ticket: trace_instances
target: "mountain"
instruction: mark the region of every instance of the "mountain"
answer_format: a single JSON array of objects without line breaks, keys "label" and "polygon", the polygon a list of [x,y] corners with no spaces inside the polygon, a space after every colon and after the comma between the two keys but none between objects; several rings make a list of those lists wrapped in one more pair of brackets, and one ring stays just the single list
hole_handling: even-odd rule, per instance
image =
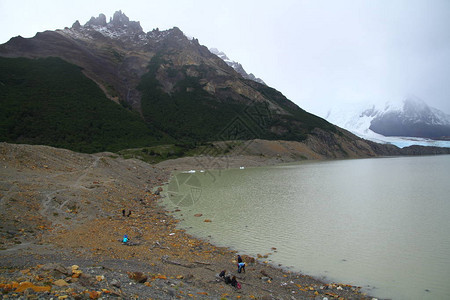
[{"label": "mountain", "polygon": [[230,66],[237,72],[243,76],[244,78],[252,80],[262,84],[266,85],[264,81],[260,78],[256,78],[254,74],[251,73],[249,74],[246,72],[241,64],[235,61],[229,59],[227,55],[224,52],[220,51],[216,48],[210,48],[211,53],[215,54],[216,55],[224,61]]},{"label": "mountain", "polygon": [[419,98],[411,96],[400,102],[388,102],[383,105],[361,104],[342,105],[331,109],[324,115],[325,119],[354,133],[361,137],[369,139],[378,142],[385,142],[395,144],[401,147],[414,144],[450,147],[450,142],[445,141],[450,138],[450,116],[439,110],[429,106]]},{"label": "mountain", "polygon": [[[12,142],[49,143],[53,136],[62,141],[50,145],[69,147],[91,140],[93,144],[97,138],[90,133],[90,129],[97,121],[99,130],[116,131],[115,127],[103,124],[115,120],[106,120],[99,110],[88,106],[106,97],[114,102],[123,115],[133,113],[139,124],[144,124],[147,128],[144,136],[150,136],[152,141],[142,139],[134,143],[135,137],[123,136],[118,132],[113,132],[112,136],[121,136],[123,143],[136,146],[151,143],[163,143],[170,139],[191,142],[214,140],[251,139],[258,138],[267,139],[304,140],[315,128],[336,133],[335,126],[316,116],[304,111],[273,88],[245,78],[194,38],[188,39],[179,28],[161,31],[157,29],[145,33],[138,22],[132,21],[122,12],[118,10],[108,22],[103,14],[92,18],[82,26],[78,20],[70,27],[62,30],[39,32],[35,37],[27,39],[19,36],[0,46],[1,67],[1,108],[8,120],[7,124],[2,124],[1,140]],[[84,131],[84,136],[71,141],[68,136],[77,136],[74,132],[76,128],[62,130],[59,125],[64,116],[72,112],[71,106],[79,107],[76,119],[81,122],[79,115],[89,119],[79,129]],[[90,81],[102,91],[94,91],[96,87],[83,91],[71,78],[76,73],[77,78]],[[60,68],[47,68],[53,79],[45,81],[47,65],[60,65]],[[29,124],[46,124],[46,130],[33,130]],[[108,145],[100,150],[116,149],[107,140],[100,142]],[[68,85],[71,93],[64,93]],[[28,70],[41,70],[33,73]],[[49,98],[44,90],[49,92]],[[86,103],[77,100],[84,99]]]},{"label": "mountain", "polygon": [[392,107],[386,106],[384,111],[379,111],[375,116],[374,112],[367,111],[369,115],[374,115],[374,117],[369,128],[375,132],[387,136],[406,136],[437,139],[450,138],[450,116],[437,109],[430,107],[424,102],[417,98],[409,98],[403,101],[402,107]]},{"label": "mountain", "polygon": [[[219,141],[223,148],[217,152],[225,153],[234,147],[225,141],[238,140],[280,140],[302,142],[298,147],[327,158],[372,156],[376,155],[399,154],[398,149],[367,142],[300,108],[275,89],[243,76],[194,38],[187,38],[178,27],[162,31],[157,28],[145,34],[139,22],[132,21],[122,12],[118,10],[108,22],[104,14],[92,18],[82,26],[79,21],[62,30],[39,32],[32,38],[15,37],[0,46],[0,141],[14,143],[42,144],[84,152],[117,151],[124,149],[154,146],[162,144],[174,144],[187,146],[204,145],[208,141]],[[423,150],[413,149],[410,154],[420,154]],[[437,154],[436,149],[426,150]]]}]

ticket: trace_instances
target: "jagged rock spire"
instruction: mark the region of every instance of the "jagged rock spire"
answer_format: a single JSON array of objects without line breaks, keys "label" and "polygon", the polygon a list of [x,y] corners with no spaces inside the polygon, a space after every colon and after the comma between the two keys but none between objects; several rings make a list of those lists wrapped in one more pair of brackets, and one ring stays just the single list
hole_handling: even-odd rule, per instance
[{"label": "jagged rock spire", "polygon": [[[114,13],[113,17],[111,17],[109,23],[107,23],[106,17],[102,12],[97,18],[93,17],[83,26],[86,27],[96,27],[94,26],[107,27],[113,29],[124,29],[132,33],[139,33],[144,32],[139,22],[134,21],[130,21],[128,17],[120,10]],[[80,25],[78,21],[71,27],[74,29],[80,29]]]},{"label": "jagged rock spire", "polygon": [[101,26],[105,26],[107,25],[106,21],[106,17],[105,15],[101,13],[97,18],[93,17],[84,25],[87,26],[95,26],[93,25]]},{"label": "jagged rock spire", "polygon": [[113,16],[110,20],[110,23],[115,26],[120,27],[128,25],[130,22],[128,17],[120,10],[118,11],[116,11]]},{"label": "jagged rock spire", "polygon": [[77,30],[81,28],[81,25],[79,21],[77,19],[72,26],[72,29],[76,29]]}]

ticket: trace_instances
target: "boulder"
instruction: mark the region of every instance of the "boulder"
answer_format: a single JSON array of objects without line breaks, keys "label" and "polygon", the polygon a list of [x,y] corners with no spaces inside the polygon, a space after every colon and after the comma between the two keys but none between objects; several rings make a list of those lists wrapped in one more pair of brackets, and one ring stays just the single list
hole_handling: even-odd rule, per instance
[{"label": "boulder", "polygon": [[80,270],[72,270],[72,277],[74,278],[78,278],[84,273]]},{"label": "boulder", "polygon": [[43,265],[41,268],[41,270],[46,271],[51,271],[56,270],[67,275],[68,275],[68,270],[62,265],[58,263],[50,263]]},{"label": "boulder", "polygon": [[50,272],[52,276],[58,278],[69,276],[72,273],[67,268],[62,265],[58,263],[50,263],[43,265],[41,268],[41,270]]},{"label": "boulder", "polygon": [[79,268],[79,266],[77,265],[72,265],[71,267],[72,271],[80,269]]},{"label": "boulder", "polygon": [[110,284],[115,287],[118,288],[122,287],[121,286],[121,283],[116,279],[112,279],[114,280],[111,280]]},{"label": "boulder", "polygon": [[97,280],[93,277],[90,275],[85,273],[81,273],[79,277],[78,278],[78,283],[83,286],[86,287],[94,286],[97,282]]},{"label": "boulder", "polygon": [[55,281],[54,280],[53,285],[60,287],[66,286],[70,285],[65,281],[66,280],[60,279]]},{"label": "boulder", "polygon": [[256,262],[255,258],[247,255],[243,255],[241,256],[243,260],[243,261],[250,264],[250,263],[253,264]]},{"label": "boulder", "polygon": [[129,272],[128,274],[130,279],[131,279],[139,283],[143,283],[147,281],[148,277],[141,272]]}]

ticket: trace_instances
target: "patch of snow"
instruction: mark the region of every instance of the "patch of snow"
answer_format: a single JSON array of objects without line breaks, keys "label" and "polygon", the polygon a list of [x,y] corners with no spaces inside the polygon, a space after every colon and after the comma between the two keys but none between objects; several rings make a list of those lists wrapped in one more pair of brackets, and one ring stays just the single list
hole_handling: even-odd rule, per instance
[{"label": "patch of snow", "polygon": [[217,56],[223,60],[226,64],[234,69],[237,73],[241,74],[244,78],[249,79],[262,84],[266,85],[264,81],[260,78],[256,78],[252,73],[248,74],[244,69],[240,63],[229,59],[225,53],[221,51],[216,48],[210,48],[209,51]]}]

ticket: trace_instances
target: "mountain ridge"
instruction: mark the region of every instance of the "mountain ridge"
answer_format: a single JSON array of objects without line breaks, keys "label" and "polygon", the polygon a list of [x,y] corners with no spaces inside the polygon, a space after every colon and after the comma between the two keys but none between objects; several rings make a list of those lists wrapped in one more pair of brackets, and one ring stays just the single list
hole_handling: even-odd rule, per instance
[{"label": "mountain ridge", "polygon": [[[0,46],[1,70],[8,69],[13,78],[3,71],[0,89],[4,99],[1,103],[7,124],[3,125],[1,140],[8,142],[44,143],[81,151],[117,151],[117,145],[141,147],[170,142],[195,143],[210,141],[249,140],[262,139],[271,140],[306,141],[312,136],[324,138],[325,146],[345,154],[337,143],[342,142],[341,136],[355,145],[361,142],[358,138],[319,117],[307,112],[288,99],[280,92],[268,86],[246,78],[194,38],[190,39],[177,27],[162,31],[157,28],[145,34],[139,22],[131,21],[123,12],[119,11],[107,22],[104,14],[92,18],[82,26],[78,20],[63,30],[39,32],[32,38],[15,37]],[[91,104],[100,100],[99,93],[93,90],[88,95],[69,81],[64,81],[64,70],[81,73],[96,84],[106,96],[115,103],[123,115],[131,111],[148,129],[125,134],[117,128],[104,125],[109,123],[107,115],[100,116],[98,111],[93,114]],[[71,106],[79,106],[78,116],[90,116],[80,128],[85,128],[86,138],[78,140],[71,137],[83,138],[74,126],[67,132],[59,125],[70,111]],[[49,83],[36,80],[36,76],[43,78],[47,76],[45,69],[36,65],[44,63],[60,64],[61,73],[52,74],[60,83],[53,92]],[[48,105],[46,93],[52,96],[50,111],[58,111],[54,118],[43,118],[39,105]],[[76,97],[71,98],[63,91],[69,87],[77,96],[89,98],[92,102],[80,105]],[[118,138],[117,142],[101,140],[102,131]],[[24,85],[28,87],[31,94],[24,98],[19,94]],[[85,150],[80,150],[77,145],[86,140],[91,144]],[[47,129],[36,133],[30,124],[36,124]],[[29,68],[41,70],[39,74],[27,72]],[[51,141],[56,137],[64,143],[60,144]],[[56,57],[62,61],[47,60],[51,57]],[[142,138],[144,133],[149,139]]]}]

